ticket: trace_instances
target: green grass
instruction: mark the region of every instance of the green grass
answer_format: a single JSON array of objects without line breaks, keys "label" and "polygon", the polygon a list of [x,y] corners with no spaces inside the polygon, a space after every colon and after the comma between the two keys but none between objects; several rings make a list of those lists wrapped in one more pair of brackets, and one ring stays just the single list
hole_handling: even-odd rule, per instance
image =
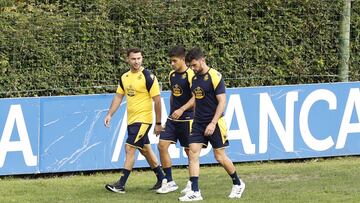
[{"label": "green grass", "polygon": [[[231,181],[223,168],[216,166],[205,166],[201,167],[199,183],[205,202],[233,202],[237,201],[246,202],[360,202],[360,157],[341,157],[329,159],[315,159],[303,161],[289,162],[244,163],[236,165],[238,173],[246,183],[246,189],[241,200],[227,200],[231,187]],[[161,195],[148,190],[155,182],[155,177],[152,171],[133,171],[128,181],[125,194],[117,194],[109,192],[104,189],[104,184],[113,182],[119,178],[120,173],[98,173],[91,175],[79,175],[48,178],[27,179],[16,177],[3,177],[0,181],[0,202],[177,202],[179,192]],[[173,175],[181,190],[186,184],[188,173],[186,168],[178,168],[173,170]]]}]

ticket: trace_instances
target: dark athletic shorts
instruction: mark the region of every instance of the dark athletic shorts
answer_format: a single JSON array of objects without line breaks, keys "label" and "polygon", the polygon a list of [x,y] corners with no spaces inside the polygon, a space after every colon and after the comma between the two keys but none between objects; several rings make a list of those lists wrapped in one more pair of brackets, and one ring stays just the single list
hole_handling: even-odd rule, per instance
[{"label": "dark athletic shorts", "polygon": [[229,144],[227,137],[227,130],[225,120],[222,116],[216,125],[216,127],[213,134],[209,136],[204,136],[204,134],[205,130],[209,123],[208,122],[202,123],[198,122],[195,120],[192,126],[192,130],[190,135],[189,138],[189,144],[196,143],[202,143],[204,148],[206,148],[209,142],[215,150],[216,149],[224,148],[230,145]]},{"label": "dark athletic shorts", "polygon": [[191,127],[193,120],[177,120],[167,119],[166,125],[165,126],[165,130],[161,132],[160,136],[160,140],[168,141],[174,144],[176,144],[177,140],[179,140],[181,146],[187,148],[188,148],[188,138],[190,134]]},{"label": "dark athletic shorts", "polygon": [[143,123],[135,123],[128,125],[127,129],[128,133],[128,137],[125,143],[136,148],[140,148],[141,149],[143,148],[145,144],[150,144],[149,138],[148,137],[148,133],[151,127],[151,124]]}]

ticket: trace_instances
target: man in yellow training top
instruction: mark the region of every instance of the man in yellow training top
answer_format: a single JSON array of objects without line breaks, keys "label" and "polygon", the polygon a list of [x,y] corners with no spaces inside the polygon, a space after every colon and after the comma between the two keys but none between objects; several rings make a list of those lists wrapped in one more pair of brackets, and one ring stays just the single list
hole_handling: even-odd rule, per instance
[{"label": "man in yellow training top", "polygon": [[142,51],[138,48],[132,48],[127,51],[127,60],[130,66],[130,70],[122,75],[115,95],[104,121],[105,126],[109,128],[112,115],[116,112],[122,101],[125,94],[127,102],[128,128],[127,126],[128,136],[125,147],[126,155],[123,172],[123,173],[119,180],[113,184],[108,184],[104,187],[110,191],[120,193],[125,193],[125,185],[135,162],[135,152],[137,148],[145,158],[156,175],[158,180],[152,189],[156,190],[166,185],[166,179],[158,163],[158,161],[150,145],[148,133],[153,121],[152,101],[154,101],[154,105],[156,118],[155,135],[159,135],[161,131],[161,101],[159,84],[156,77],[149,71],[142,66],[143,57],[142,56]]}]

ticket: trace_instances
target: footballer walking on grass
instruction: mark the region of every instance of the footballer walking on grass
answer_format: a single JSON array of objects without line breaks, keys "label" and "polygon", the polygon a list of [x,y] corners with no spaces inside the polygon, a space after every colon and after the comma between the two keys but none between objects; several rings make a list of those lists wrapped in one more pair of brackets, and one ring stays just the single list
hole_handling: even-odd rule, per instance
[{"label": "footballer walking on grass", "polygon": [[207,146],[209,142],[212,144],[215,159],[220,163],[229,175],[232,181],[232,188],[228,198],[240,198],[245,188],[245,183],[241,181],[236,172],[234,164],[228,157],[225,151],[225,147],[229,145],[226,134],[227,132],[225,121],[223,114],[226,104],[225,84],[221,74],[217,71],[206,64],[205,57],[202,51],[198,48],[192,48],[186,55],[186,62],[190,68],[194,70],[196,74],[193,78],[191,88],[192,92],[195,96],[195,107],[194,120],[191,133],[189,137],[189,169],[191,184],[191,190],[187,192],[184,196],[179,197],[179,201],[194,201],[203,200],[199,186],[199,175],[200,171],[199,156],[202,148]]},{"label": "footballer walking on grass", "polygon": [[[174,191],[179,188],[173,179],[172,174],[172,165],[170,156],[168,151],[170,144],[176,144],[177,140],[179,140],[180,144],[184,148],[187,155],[189,150],[188,139],[190,132],[193,119],[193,110],[194,98],[191,92],[191,82],[195,72],[186,66],[185,59],[185,48],[181,46],[175,46],[168,52],[173,70],[169,73],[169,80],[171,88],[170,105],[170,113],[167,119],[164,131],[161,132],[158,147],[160,154],[160,158],[167,182],[167,187],[163,187],[157,190],[157,193],[166,193]],[[190,181],[188,181],[187,186],[182,192],[186,192],[190,187]]]},{"label": "footballer walking on grass", "polygon": [[135,153],[137,148],[145,158],[156,175],[158,182],[151,188],[155,190],[165,186],[162,183],[165,178],[157,159],[150,145],[148,134],[153,121],[153,100],[154,102],[155,115],[156,119],[155,134],[159,135],[161,131],[161,111],[160,88],[156,77],[150,72],[142,66],[142,51],[137,48],[132,48],[127,51],[127,60],[130,66],[130,70],[121,76],[117,90],[104,121],[105,126],[109,127],[112,116],[116,111],[122,102],[124,95],[126,96],[127,106],[127,119],[128,125],[127,129],[128,135],[126,142],[125,149],[126,154],[123,173],[119,180],[113,184],[108,184],[104,187],[110,191],[120,193],[125,193],[125,184],[133,168],[135,160]]}]

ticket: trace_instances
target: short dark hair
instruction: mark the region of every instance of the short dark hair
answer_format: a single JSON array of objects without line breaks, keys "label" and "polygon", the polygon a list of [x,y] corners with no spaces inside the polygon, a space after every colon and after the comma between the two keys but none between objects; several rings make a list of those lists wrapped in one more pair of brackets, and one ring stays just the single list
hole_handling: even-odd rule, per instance
[{"label": "short dark hair", "polygon": [[183,47],[184,46],[178,45],[176,46],[171,49],[170,49],[168,53],[169,57],[185,57],[186,51],[187,50]]},{"label": "short dark hair", "polygon": [[193,48],[192,48],[186,55],[185,59],[186,63],[190,63],[191,61],[195,59],[195,60],[199,60],[201,58],[205,57],[205,56],[201,49],[197,47]]},{"label": "short dark hair", "polygon": [[134,48],[129,48],[127,51],[127,56],[129,56],[131,52],[132,53],[143,53],[141,49],[137,47],[132,47]]}]

